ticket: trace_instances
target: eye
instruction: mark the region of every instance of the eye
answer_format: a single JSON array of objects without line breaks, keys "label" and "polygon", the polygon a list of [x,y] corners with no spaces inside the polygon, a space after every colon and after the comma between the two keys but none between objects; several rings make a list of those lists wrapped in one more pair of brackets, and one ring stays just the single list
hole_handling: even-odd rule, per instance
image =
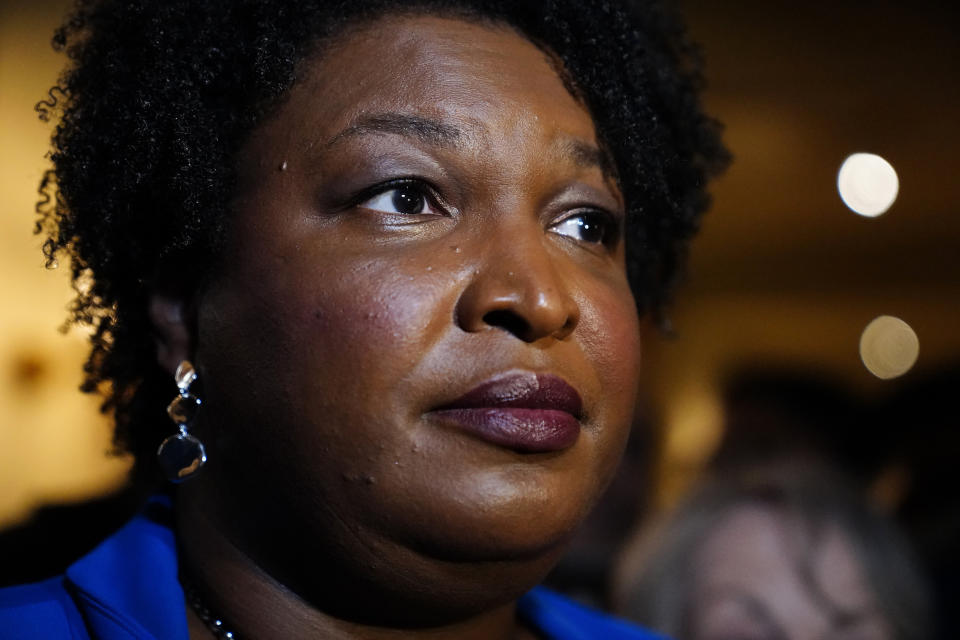
[{"label": "eye", "polygon": [[359,203],[360,207],[389,214],[410,215],[424,214],[429,215],[439,215],[443,213],[433,205],[433,200],[427,187],[412,181],[397,183],[380,188],[377,194]]},{"label": "eye", "polygon": [[550,231],[585,244],[607,245],[612,244],[617,238],[618,226],[609,215],[599,211],[588,211],[571,215],[550,227]]}]

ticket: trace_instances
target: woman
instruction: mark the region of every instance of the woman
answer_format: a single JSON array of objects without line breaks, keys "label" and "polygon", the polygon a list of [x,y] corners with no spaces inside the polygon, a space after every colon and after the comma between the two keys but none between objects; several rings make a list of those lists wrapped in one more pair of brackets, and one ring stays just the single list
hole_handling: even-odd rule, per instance
[{"label": "woman", "polygon": [[617,587],[620,613],[686,640],[711,640],[730,638],[788,640],[827,638],[842,640],[924,640],[932,637],[928,593],[908,545],[891,524],[872,511],[830,468],[784,457],[764,467],[749,467],[706,478],[701,487],[660,525],[642,533],[631,543],[618,566]]},{"label": "woman", "polygon": [[374,638],[647,637],[641,632],[533,588],[546,574],[612,474],[630,425],[638,365],[638,311],[659,311],[705,202],[704,178],[724,161],[714,125],[699,112],[692,60],[667,14],[647,4],[586,8],[575,2],[185,2],[83,2],[54,41],[74,60],[50,109],[62,110],[53,156],[57,194],[43,216],[48,255],[70,254],[77,288],[76,319],[94,326],[86,389],[103,391],[116,421],[118,444],[135,454],[138,486],[157,487],[158,464],[178,485],[167,528],[161,500],[60,577],[11,598],[54,609],[78,637],[211,637],[210,622],[246,638]]}]

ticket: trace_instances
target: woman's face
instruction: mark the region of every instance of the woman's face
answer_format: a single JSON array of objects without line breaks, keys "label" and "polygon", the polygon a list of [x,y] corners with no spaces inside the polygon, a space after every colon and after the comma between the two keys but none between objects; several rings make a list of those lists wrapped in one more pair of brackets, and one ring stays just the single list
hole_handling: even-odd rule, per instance
[{"label": "woman's face", "polygon": [[877,605],[848,536],[835,524],[826,525],[818,537],[811,535],[809,524],[779,510],[764,506],[743,505],[735,508],[707,538],[697,556],[697,587],[690,617],[691,639],[700,640],[888,640],[893,636]]},{"label": "woman's face", "polygon": [[[342,35],[303,71],[287,99],[250,139],[240,155],[240,180],[225,257],[198,303],[194,353],[204,387],[202,435],[208,442],[210,468],[188,490],[212,496],[210,507],[237,544],[283,582],[308,590],[317,573],[341,572],[340,590],[380,588],[415,599],[449,579],[466,603],[473,588],[491,591],[486,571],[515,571],[524,589],[541,578],[606,483],[619,457],[631,421],[638,370],[638,322],[625,273],[622,198],[605,170],[590,114],[569,94],[543,51],[508,29],[431,17],[386,17]],[[513,596],[518,585],[496,586]]]}]

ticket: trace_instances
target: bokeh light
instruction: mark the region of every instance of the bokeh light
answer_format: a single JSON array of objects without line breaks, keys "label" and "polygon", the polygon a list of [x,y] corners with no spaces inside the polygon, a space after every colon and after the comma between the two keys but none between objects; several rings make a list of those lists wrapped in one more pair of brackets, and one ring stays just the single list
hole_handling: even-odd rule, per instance
[{"label": "bokeh light", "polygon": [[916,362],[919,352],[919,340],[913,329],[904,321],[896,317],[883,315],[876,318],[868,324],[861,335],[860,344],[860,354],[865,367],[875,376],[881,379],[890,379],[898,377],[909,371]]},{"label": "bokeh light", "polygon": [[842,165],[838,173],[837,184],[840,196],[845,204],[854,212],[865,217],[876,217],[886,212],[896,200],[899,189],[899,180],[896,172],[890,163],[878,155],[867,153],[856,153],[849,156]]}]

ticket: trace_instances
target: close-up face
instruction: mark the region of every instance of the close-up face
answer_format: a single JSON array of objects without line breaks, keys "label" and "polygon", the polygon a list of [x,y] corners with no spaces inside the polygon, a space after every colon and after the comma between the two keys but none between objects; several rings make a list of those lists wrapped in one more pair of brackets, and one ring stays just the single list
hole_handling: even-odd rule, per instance
[{"label": "close-up face", "polygon": [[776,509],[762,506],[743,505],[734,508],[706,539],[697,555],[697,580],[689,638],[700,640],[891,640],[891,630],[878,607],[862,566],[847,535],[836,524],[827,524],[817,537],[810,535],[809,526]]},{"label": "close-up face", "polygon": [[463,563],[520,564],[531,585],[541,578],[608,481],[623,448],[631,422],[639,365],[638,318],[624,270],[623,199],[607,171],[589,111],[567,91],[548,55],[509,28],[430,17],[385,17],[336,38],[304,66],[289,96],[244,146],[239,159],[239,185],[225,255],[197,302],[193,356],[203,383],[204,407],[200,426],[211,460],[196,486],[213,487],[219,519],[230,522],[236,543],[282,581],[302,585],[323,564],[325,573],[343,567],[374,583],[394,580],[396,590],[423,591],[425,580]]}]

